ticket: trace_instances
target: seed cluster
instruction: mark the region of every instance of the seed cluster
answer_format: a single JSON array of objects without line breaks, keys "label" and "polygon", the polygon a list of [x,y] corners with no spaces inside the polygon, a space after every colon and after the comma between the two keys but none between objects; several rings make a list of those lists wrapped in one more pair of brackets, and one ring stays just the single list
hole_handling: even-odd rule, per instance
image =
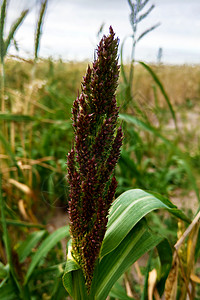
[{"label": "seed cluster", "polygon": [[110,34],[102,38],[97,49],[97,57],[93,64],[92,68],[88,67],[86,75],[83,79],[80,96],[74,102],[72,111],[72,115],[74,134],[74,144],[72,149],[68,156],[68,179],[70,188],[69,214],[71,223],[70,227],[72,239],[72,254],[81,267],[83,271],[88,289],[90,288],[96,261],[99,255],[100,248],[105,234],[107,222],[108,211],[113,200],[117,184],[114,174],[113,174],[115,166],[119,157],[123,137],[121,127],[117,127],[119,107],[117,107],[115,94],[118,82],[119,73],[118,58],[117,54],[118,48],[118,39],[115,39],[112,27],[110,27]]}]

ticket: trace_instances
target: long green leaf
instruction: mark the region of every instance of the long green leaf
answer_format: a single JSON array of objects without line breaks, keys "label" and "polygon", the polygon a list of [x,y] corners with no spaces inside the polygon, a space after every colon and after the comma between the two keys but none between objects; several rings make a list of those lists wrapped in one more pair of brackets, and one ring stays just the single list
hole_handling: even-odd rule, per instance
[{"label": "long green leaf", "polygon": [[4,27],[5,23],[6,13],[7,0],[3,0],[3,2],[1,6],[0,24],[0,52],[1,62],[3,65],[4,55]]},{"label": "long green leaf", "polygon": [[102,258],[99,265],[99,274],[97,282],[98,282],[96,294],[96,300],[105,300],[114,284],[125,271],[140,257],[145,253],[160,243],[163,238],[154,234],[147,230],[147,227],[145,226],[145,222],[140,221],[128,234],[122,242],[111,252],[107,255]]},{"label": "long green leaf", "polygon": [[109,294],[110,297],[116,298],[120,300],[132,300],[134,299],[128,296],[127,295],[123,287],[117,282],[116,283],[111,290]]},{"label": "long green leaf", "polygon": [[12,40],[17,29],[22,23],[24,19],[28,13],[28,10],[24,10],[21,14],[19,18],[14,22],[10,30],[7,38],[4,43],[4,57],[7,53],[8,47],[10,46],[11,40]]},{"label": "long green leaf", "polygon": [[15,286],[19,293],[21,293],[21,288],[17,278],[13,263],[12,255],[11,250],[12,252],[11,246],[10,239],[7,227],[5,216],[5,205],[4,200],[2,194],[2,175],[0,172],[0,202],[1,214],[2,224],[3,238],[5,246],[6,254],[10,270],[11,277],[13,278],[13,285]]},{"label": "long green leaf", "polygon": [[172,265],[172,250],[169,243],[167,239],[164,239],[162,242],[157,245],[157,249],[159,256],[161,264],[161,271],[158,278],[157,288],[160,295],[161,297],[162,295],[165,287],[165,283]]},{"label": "long green leaf", "polygon": [[124,44],[127,38],[128,37],[125,37],[121,44],[120,55],[121,62],[120,66],[121,64],[120,71],[125,84],[127,85],[128,83],[127,77],[124,69],[123,56],[123,52]]},{"label": "long green leaf", "polygon": [[145,272],[146,273],[145,276],[143,290],[141,297],[141,300],[146,300],[148,296],[148,284],[149,274],[151,266],[152,259],[153,253],[153,248],[150,252],[150,253],[147,265]]},{"label": "long green leaf", "polygon": [[28,115],[21,115],[9,113],[0,113],[0,120],[9,121],[22,122],[26,122],[36,120],[36,118]]},{"label": "long green leaf", "polygon": [[43,237],[47,232],[48,231],[42,230],[40,231],[36,231],[30,234],[25,241],[23,241],[17,249],[16,251],[17,251],[20,263],[22,263],[30,254],[32,250]]},{"label": "long green leaf", "polygon": [[154,80],[155,82],[158,86],[164,97],[164,98],[166,101],[171,113],[173,119],[175,124],[176,130],[177,128],[177,124],[175,112],[168,96],[161,82],[158,77],[152,69],[152,68],[143,62],[139,61],[139,62],[150,74]]},{"label": "long green leaf", "polygon": [[127,123],[135,125],[140,128],[153,134],[158,137],[168,145],[172,146],[172,143],[166,138],[155,128],[149,124],[146,123],[136,117],[132,116],[133,115],[123,114],[119,114],[119,118]]},{"label": "long green leaf", "polygon": [[72,276],[72,272],[74,272],[80,269],[80,267],[75,261],[71,259],[67,259],[66,266],[65,265],[65,270],[62,280],[63,278],[63,284],[68,293],[73,297],[74,295],[74,290]]},{"label": "long green leaf", "polygon": [[35,39],[35,50],[34,55],[35,53],[35,59],[39,58],[38,57],[38,54],[40,41],[42,30],[42,26],[45,13],[47,6],[47,4],[48,0],[44,0],[41,4],[39,16],[36,28]]},{"label": "long green leaf", "polygon": [[5,205],[2,193],[2,175],[0,172],[0,204],[1,212],[2,226],[3,238],[5,246],[5,250],[8,262],[12,269],[12,262],[11,249],[10,240],[7,227],[5,215]]},{"label": "long green leaf", "polygon": [[51,249],[62,239],[68,236],[69,236],[69,227],[67,227],[65,226],[60,228],[55,231],[44,240],[33,257],[32,260],[25,277],[24,284],[26,284],[30,278],[35,268],[38,264],[42,258],[44,258]]},{"label": "long green leaf", "polygon": [[68,251],[67,260],[63,277],[62,276],[63,284],[67,292],[71,295],[74,300],[89,300],[88,297],[85,284],[85,281],[82,270],[81,271],[80,267],[73,258],[71,254],[71,239],[68,244]]},{"label": "long green leaf", "polygon": [[133,189],[125,192],[116,199],[111,207],[108,221],[107,230],[103,242],[101,250],[101,257],[106,255],[117,247],[129,232],[145,215],[154,210],[163,208],[166,209],[173,214],[183,219],[188,221],[188,218],[174,205],[168,200],[164,198],[159,199],[151,194],[139,189]]},{"label": "long green leaf", "polygon": [[193,188],[195,192],[199,202],[200,202],[199,188],[198,188],[196,180],[193,174],[192,167],[189,161],[190,158],[184,153],[173,143],[162,135],[159,131],[150,125],[144,122],[133,116],[126,114],[119,114],[119,118],[127,123],[138,126],[140,128],[144,130],[149,132],[158,137],[168,146],[182,159],[182,163],[185,170],[187,174]]},{"label": "long green leaf", "polygon": [[[25,222],[18,220],[6,219],[5,222],[6,220],[6,224],[10,225],[23,227],[34,228],[44,229],[45,227],[44,225],[31,223]],[[3,222],[1,218],[0,219],[1,224]]]}]

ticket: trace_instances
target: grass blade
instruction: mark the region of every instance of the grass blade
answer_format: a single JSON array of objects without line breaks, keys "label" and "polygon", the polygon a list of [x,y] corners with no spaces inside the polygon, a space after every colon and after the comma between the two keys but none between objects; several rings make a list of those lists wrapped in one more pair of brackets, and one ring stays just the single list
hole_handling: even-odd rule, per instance
[{"label": "grass blade", "polygon": [[28,10],[24,10],[21,14],[20,16],[15,22],[12,26],[9,32],[8,36],[5,41],[4,46],[4,57],[7,53],[7,51],[10,45],[11,41],[13,38],[15,33],[18,28],[22,23],[24,19],[28,13]]},{"label": "grass blade", "polygon": [[32,260],[25,277],[24,284],[28,284],[27,283],[31,276],[35,268],[38,264],[42,258],[44,258],[51,249],[62,239],[68,236],[69,234],[69,227],[68,227],[65,226],[60,228],[55,231],[44,240],[33,257]]},{"label": "grass blade", "polygon": [[[7,225],[19,226],[22,227],[35,228],[44,229],[45,226],[40,224],[36,224],[25,222],[19,220],[5,219]],[[3,222],[1,217],[0,220],[1,224]]]},{"label": "grass blade", "polygon": [[139,62],[150,74],[160,89],[160,92],[161,90],[163,96],[166,101],[171,113],[172,117],[173,118],[176,129],[177,130],[178,130],[176,118],[175,112],[173,108],[169,98],[161,82],[158,77],[152,69],[152,68],[143,62],[139,61]]},{"label": "grass blade", "polygon": [[0,172],[0,199],[1,217],[2,223],[3,239],[4,241],[6,254],[8,262],[10,266],[11,269],[12,267],[12,263],[11,248],[10,241],[8,233],[6,221],[5,214],[5,206],[3,197],[2,192],[2,175]]},{"label": "grass blade", "polygon": [[71,240],[69,241],[68,250],[67,260],[64,274],[62,278],[63,284],[67,292],[71,295],[73,299],[80,300],[89,300],[88,297],[85,284],[85,281],[82,270],[81,271],[80,267],[73,258],[71,254]]},{"label": "grass blade", "polygon": [[3,2],[1,6],[1,10],[0,23],[0,49],[1,63],[3,63],[4,57],[4,27],[5,23],[6,13],[7,0],[3,0]]},{"label": "grass blade", "polygon": [[8,113],[0,113],[0,120],[9,121],[22,122],[26,122],[35,120],[37,119],[33,117],[28,115],[23,115]]},{"label": "grass blade", "polygon": [[166,238],[161,243],[157,245],[157,249],[159,256],[161,264],[161,271],[158,279],[157,286],[158,291],[161,297],[162,293],[163,294],[165,286],[165,283],[169,274],[172,264],[172,258],[173,260],[172,254],[172,250],[170,245]]},{"label": "grass blade", "polygon": [[113,287],[110,292],[109,295],[111,297],[116,298],[120,300],[133,300],[133,298],[128,296],[127,295],[123,287],[117,282]]},{"label": "grass blade", "polygon": [[35,52],[34,50],[35,60],[39,57],[38,56],[39,47],[42,31],[42,26],[45,13],[47,8],[47,4],[48,0],[44,0],[41,4],[40,13],[39,12],[39,17],[36,28],[35,39]]},{"label": "grass blade", "polygon": [[125,41],[127,37],[123,40],[123,41],[121,45],[120,54],[121,63],[120,66],[120,70],[123,80],[126,86],[128,83],[128,81],[125,73],[123,61],[123,50]]},{"label": "grass blade", "polygon": [[149,124],[146,123],[136,117],[132,116],[133,115],[123,114],[119,114],[119,118],[127,123],[135,125],[140,128],[153,134],[158,137],[168,145],[172,145],[172,143],[166,138],[155,128]]},{"label": "grass blade", "polygon": [[134,125],[144,130],[149,132],[158,137],[168,146],[174,151],[181,160],[183,166],[188,176],[188,178],[196,194],[197,198],[200,204],[200,200],[199,189],[196,180],[195,176],[193,174],[192,167],[189,161],[190,157],[188,156],[184,153],[175,145],[169,140],[162,135],[159,131],[150,125],[144,122],[133,116],[126,114],[119,114],[119,118],[127,123]]},{"label": "grass blade", "polygon": [[141,296],[141,300],[146,300],[148,296],[148,284],[149,274],[151,266],[152,256],[153,256],[153,252],[151,249],[148,261],[146,271],[144,272],[146,272],[145,276],[144,285],[143,291]]},{"label": "grass blade", "polygon": [[21,294],[21,289],[15,273],[15,270],[13,264],[12,257],[12,253],[10,240],[7,227],[5,215],[5,207],[4,200],[2,194],[2,175],[0,172],[0,202],[1,214],[2,224],[3,238],[5,246],[6,255],[7,259],[10,269],[11,276],[13,280],[14,285],[19,294],[20,292]]},{"label": "grass blade", "polygon": [[24,262],[27,257],[31,254],[32,250],[39,242],[47,232],[46,230],[42,230],[40,231],[36,231],[30,234],[25,241],[24,240],[16,250],[17,251],[20,263]]},{"label": "grass blade", "polygon": [[147,230],[146,223],[143,221],[141,221],[132,229],[118,247],[108,254],[109,255],[104,256],[99,265],[99,274],[97,282],[98,282],[96,296],[96,300],[105,300],[113,285],[126,270],[140,257],[145,253],[157,245],[163,238],[154,234]]},{"label": "grass blade", "polygon": [[125,192],[116,199],[113,203],[111,207],[109,216],[108,221],[107,230],[103,242],[101,250],[101,257],[106,255],[117,247],[129,232],[145,215],[154,210],[163,208],[167,210],[174,215],[186,221],[189,221],[187,217],[174,205],[168,200],[160,196],[156,197],[151,194],[139,189],[133,189]]}]

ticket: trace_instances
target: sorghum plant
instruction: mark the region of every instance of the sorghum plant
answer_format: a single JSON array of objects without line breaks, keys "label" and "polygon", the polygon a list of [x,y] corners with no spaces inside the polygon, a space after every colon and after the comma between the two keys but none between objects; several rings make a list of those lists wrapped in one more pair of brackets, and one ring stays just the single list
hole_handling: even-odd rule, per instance
[{"label": "sorghum plant", "polygon": [[75,136],[73,148],[68,155],[68,179],[70,188],[69,214],[71,223],[70,227],[72,240],[72,255],[79,264],[83,271],[88,291],[90,288],[96,261],[99,255],[100,248],[105,234],[106,229],[108,212],[114,197],[117,184],[114,174],[114,169],[120,154],[120,148],[122,144],[122,131],[118,124],[118,114],[119,108],[117,107],[115,94],[118,82],[119,73],[118,56],[118,40],[115,35],[111,26],[110,28],[110,34],[102,38],[97,49],[97,57],[94,62],[92,67],[88,67],[86,75],[83,79],[80,96],[74,101],[72,112],[73,127]]},{"label": "sorghum plant", "polygon": [[[157,279],[158,285],[158,291],[161,297],[164,290],[164,285],[172,263],[172,253],[170,245],[166,238],[152,231],[143,218],[152,211],[163,208],[180,219],[190,222],[188,218],[169,201],[160,195],[156,196],[138,189],[133,189],[126,191],[113,201],[117,183],[114,174],[114,169],[119,157],[123,137],[121,128],[118,124],[118,115],[119,109],[116,104],[115,94],[117,86],[119,71],[117,52],[119,42],[110,26],[110,35],[103,37],[97,49],[97,57],[94,62],[92,68],[88,67],[86,75],[83,79],[80,96],[74,102],[72,112],[73,127],[75,136],[72,149],[68,156],[68,179],[70,188],[69,214],[71,223],[70,228],[71,240],[69,244],[66,265],[62,280],[67,293],[75,300],[106,300],[110,292],[117,281],[137,259],[150,250],[156,247],[162,266],[164,250],[169,254],[164,262],[164,268],[157,271],[161,276]],[[144,288],[142,299],[146,299],[147,288]]]}]

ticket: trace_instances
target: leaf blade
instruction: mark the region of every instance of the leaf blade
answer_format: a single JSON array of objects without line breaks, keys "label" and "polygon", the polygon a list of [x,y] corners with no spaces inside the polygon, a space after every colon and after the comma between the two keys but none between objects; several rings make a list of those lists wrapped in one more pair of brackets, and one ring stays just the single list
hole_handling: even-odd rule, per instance
[{"label": "leaf blade", "polygon": [[55,231],[45,239],[38,249],[34,256],[33,255],[32,261],[25,276],[24,285],[26,285],[30,278],[35,268],[41,259],[46,256],[47,253],[62,239],[68,235],[69,235],[69,227],[63,226]]},{"label": "leaf blade", "polygon": [[114,284],[125,271],[140,257],[145,253],[157,245],[163,238],[152,233],[148,231],[144,221],[141,221],[132,229],[118,247],[108,254],[101,259],[99,266],[99,274],[97,282],[98,282],[97,286],[96,297],[97,300],[105,300]]},{"label": "leaf blade", "polygon": [[108,220],[107,229],[102,245],[101,252],[101,257],[106,255],[118,246],[125,237],[129,232],[145,215],[154,210],[163,208],[166,209],[174,215],[178,214],[181,218],[182,213],[168,200],[164,198],[160,197],[160,199],[151,194],[139,189],[133,189],[125,192],[118,197],[113,203],[111,207],[109,216]]}]

